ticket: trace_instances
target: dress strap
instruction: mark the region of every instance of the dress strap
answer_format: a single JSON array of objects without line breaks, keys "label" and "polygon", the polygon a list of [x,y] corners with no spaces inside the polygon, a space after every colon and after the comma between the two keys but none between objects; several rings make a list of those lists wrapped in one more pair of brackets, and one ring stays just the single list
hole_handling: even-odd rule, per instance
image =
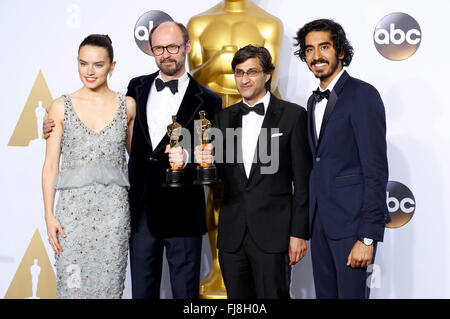
[{"label": "dress strap", "polygon": [[126,102],[126,95],[122,93],[119,94],[119,99],[122,111],[126,116],[126,107],[127,109]]},{"label": "dress strap", "polygon": [[126,99],[126,95],[122,93],[119,93],[119,103],[121,118],[125,120],[125,124],[126,123],[128,122],[127,111]]},{"label": "dress strap", "polygon": [[64,111],[64,127],[66,127],[69,119],[71,117],[70,115],[73,110],[73,108],[71,100],[68,94],[63,94],[62,97],[63,97]]}]

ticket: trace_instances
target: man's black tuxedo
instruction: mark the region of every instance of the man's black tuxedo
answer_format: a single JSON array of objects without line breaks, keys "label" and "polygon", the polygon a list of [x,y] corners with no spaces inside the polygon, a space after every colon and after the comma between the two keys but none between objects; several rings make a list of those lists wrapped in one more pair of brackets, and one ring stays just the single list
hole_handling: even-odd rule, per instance
[{"label": "man's black tuxedo", "polygon": [[[151,86],[158,73],[135,78],[130,81],[127,95],[135,99],[137,106],[137,112],[135,121],[129,161],[130,197],[130,203],[132,219],[132,224],[136,221],[140,212],[146,211],[150,230],[156,234],[164,237],[183,236],[195,236],[205,234],[206,230],[205,219],[205,211],[204,190],[202,186],[195,186],[191,183],[195,176],[195,168],[197,164],[193,163],[193,157],[190,153],[191,163],[186,165],[185,170],[190,180],[190,186],[181,188],[166,188],[160,187],[165,180],[166,169],[170,167],[168,155],[164,153],[166,146],[169,142],[169,138],[166,134],[158,145],[152,145],[149,135],[146,110],[147,102]],[[213,116],[221,107],[221,100],[217,95],[199,84],[189,75],[190,82],[177,114],[177,121],[183,128],[187,128],[191,133],[191,144],[193,150],[195,137],[194,120],[199,120],[199,111],[204,110],[207,116]]]},{"label": "man's black tuxedo", "polygon": [[[195,177],[195,169],[197,165],[193,163],[193,153],[195,133],[194,120],[199,119],[199,111],[204,109],[207,117],[212,117],[221,107],[221,99],[213,92],[202,86],[189,75],[190,81],[183,99],[177,113],[177,122],[183,127],[189,129],[191,136],[190,163],[186,164],[185,171],[191,186],[180,188],[165,188],[161,186],[165,179],[166,169],[170,167],[168,155],[164,153],[166,146],[170,142],[167,134],[157,145],[153,145],[149,135],[146,108],[151,86],[158,74],[158,72],[149,75],[137,77],[130,81],[127,94],[135,99],[137,106],[128,168],[129,172],[130,188],[129,196],[131,215],[132,238],[130,244],[131,256],[145,260],[142,255],[148,252],[135,248],[140,246],[139,242],[150,241],[150,239],[138,239],[132,235],[142,232],[144,222],[154,240],[163,240],[167,238],[178,238],[200,236],[206,233],[205,210],[205,199],[203,186],[192,186],[192,181]],[[133,276],[133,267],[138,274],[138,268],[145,267],[154,267],[131,260]],[[145,278],[133,280],[133,285],[140,285],[140,281],[145,281]],[[198,285],[195,289],[198,295]],[[174,285],[172,281],[172,290],[174,290]],[[133,293],[137,290],[133,286]],[[143,295],[137,292],[136,295]],[[159,285],[157,289],[159,295]]]},{"label": "man's black tuxedo", "polygon": [[[235,161],[218,164],[224,183],[224,193],[219,216],[218,235],[218,247],[220,252],[233,253],[240,249],[246,235],[250,235],[253,241],[259,249],[268,254],[288,254],[290,236],[308,239],[308,181],[311,165],[311,157],[307,140],[307,118],[305,109],[295,104],[280,100],[272,95],[262,125],[261,132],[268,129],[267,140],[263,141],[260,133],[258,146],[268,149],[265,153],[272,157],[272,163],[263,164],[259,155],[253,164],[248,179],[245,172],[244,164],[237,162],[237,158],[242,158],[239,153],[241,142],[241,138],[234,138],[234,144],[226,139],[226,128],[236,129],[242,127],[241,102],[218,112],[213,124],[222,131],[224,136],[224,153],[233,152]],[[261,167],[272,165],[277,152],[279,163],[278,170],[272,174],[262,174]],[[279,150],[271,149],[271,139],[279,139]],[[279,128],[279,134],[272,134],[271,128]],[[258,147],[255,153],[259,154]]]}]

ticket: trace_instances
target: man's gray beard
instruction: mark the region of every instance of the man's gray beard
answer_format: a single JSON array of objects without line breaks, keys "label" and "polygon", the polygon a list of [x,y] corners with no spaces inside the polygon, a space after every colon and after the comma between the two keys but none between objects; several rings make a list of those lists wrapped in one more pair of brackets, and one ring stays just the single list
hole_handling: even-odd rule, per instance
[{"label": "man's gray beard", "polygon": [[[175,63],[175,68],[173,69],[168,69],[162,66],[162,63],[159,64],[158,67],[163,74],[168,76],[172,76],[176,74],[183,68],[185,61],[182,62],[184,63],[181,63],[175,60],[173,60]],[[183,54],[185,54],[185,51],[183,51]]]},{"label": "man's gray beard", "polygon": [[165,68],[160,66],[160,71],[164,74],[168,76],[172,76],[179,72],[182,68],[182,64],[177,62],[176,63],[176,67],[173,69],[167,69]]}]

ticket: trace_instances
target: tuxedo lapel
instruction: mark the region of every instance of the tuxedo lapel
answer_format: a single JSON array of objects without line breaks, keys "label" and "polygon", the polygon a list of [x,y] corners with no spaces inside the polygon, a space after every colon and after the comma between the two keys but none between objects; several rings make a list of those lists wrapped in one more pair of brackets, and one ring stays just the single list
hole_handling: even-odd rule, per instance
[{"label": "tuxedo lapel", "polygon": [[341,92],[345,83],[349,76],[347,72],[345,71],[344,71],[339,79],[336,83],[331,93],[327,103],[323,119],[319,136],[317,148],[318,149],[321,141],[328,121],[331,116],[335,106],[338,101],[339,97],[339,95]]},{"label": "tuxedo lapel", "polygon": [[258,171],[258,177],[260,174],[258,168],[262,165],[261,160],[259,156],[261,154],[265,154],[265,156],[269,156],[271,153],[271,128],[278,128],[278,123],[282,112],[282,108],[280,104],[278,99],[271,94],[270,102],[269,103],[266,114],[263,121],[259,135],[257,145],[255,149],[254,158],[249,176],[249,181],[252,179],[254,174]]},{"label": "tuxedo lapel", "polygon": [[136,92],[135,97],[136,95],[136,103],[137,107],[136,112],[137,112],[136,117],[139,127],[142,131],[142,133],[149,146],[150,150],[153,150],[151,140],[149,134],[149,130],[147,120],[147,103],[151,87],[152,84],[158,73],[158,72],[151,74],[146,77],[142,78],[140,83],[135,87]]},{"label": "tuxedo lapel", "polygon": [[[317,143],[317,147],[320,142],[322,138],[326,125],[334,109],[334,107],[338,99],[338,97],[334,89],[330,94],[325,110],[319,135],[319,137]],[[316,132],[316,129],[313,130]]]},{"label": "tuxedo lapel", "polygon": [[316,126],[315,121],[315,104],[314,100],[312,96],[308,99],[307,106],[307,118],[308,140],[312,151],[315,153],[318,141]]},{"label": "tuxedo lapel", "polygon": [[[242,114],[238,105],[232,109],[230,113],[230,125],[229,127],[235,130],[239,129],[241,131],[237,135],[237,141],[232,143],[233,147],[234,161],[243,175],[246,180],[247,178],[243,162],[242,141]],[[226,144],[230,145],[230,141]],[[240,104],[244,103],[241,100]],[[226,132],[223,133],[226,134]]]},{"label": "tuxedo lapel", "polygon": [[[176,115],[177,117],[176,121],[183,127],[185,128],[189,126],[199,112],[201,107],[203,104],[203,91],[197,82],[188,74],[190,80],[184,96]],[[166,146],[170,141],[169,137],[166,133],[155,149],[154,153],[158,152],[163,149],[165,149]],[[171,123],[167,123],[168,126]]]}]

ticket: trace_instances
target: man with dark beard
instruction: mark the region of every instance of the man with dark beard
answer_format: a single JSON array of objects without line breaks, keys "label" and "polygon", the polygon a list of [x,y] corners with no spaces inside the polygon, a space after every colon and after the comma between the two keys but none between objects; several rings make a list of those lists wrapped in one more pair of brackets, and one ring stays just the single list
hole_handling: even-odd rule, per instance
[{"label": "man with dark beard", "polygon": [[332,20],[320,19],[308,23],[297,32],[296,40],[299,47],[295,54],[303,61],[320,81],[320,86],[311,96],[308,101],[308,138],[313,157],[313,167],[310,177],[309,221],[311,232],[311,249],[314,279],[317,298],[369,298],[369,289],[366,285],[367,267],[374,261],[377,242],[383,241],[385,223],[390,221],[386,204],[386,190],[388,175],[388,169],[386,151],[386,130],[384,106],[380,96],[376,89],[367,83],[349,76],[342,68],[349,65],[352,59],[353,51],[341,26]]},{"label": "man with dark beard", "polygon": [[127,94],[136,100],[137,110],[129,162],[131,223],[130,256],[133,298],[159,298],[164,247],[169,267],[173,297],[177,299],[196,299],[199,295],[200,266],[202,235],[206,233],[205,210],[205,202],[203,186],[193,186],[191,181],[187,187],[177,188],[165,188],[161,186],[165,179],[165,170],[171,166],[184,167],[189,179],[194,179],[196,163],[188,163],[187,157],[192,158],[191,149],[170,148],[166,126],[171,123],[171,116],[177,114],[176,122],[190,131],[192,147],[195,134],[194,127],[194,120],[199,119],[199,111],[204,110],[209,117],[221,109],[222,101],[216,94],[199,84],[186,72],[185,65],[186,55],[191,51],[191,45],[186,28],[181,24],[173,22],[166,22],[154,27],[150,33],[149,40],[151,52],[159,69],[156,73],[135,78],[130,81]]}]

